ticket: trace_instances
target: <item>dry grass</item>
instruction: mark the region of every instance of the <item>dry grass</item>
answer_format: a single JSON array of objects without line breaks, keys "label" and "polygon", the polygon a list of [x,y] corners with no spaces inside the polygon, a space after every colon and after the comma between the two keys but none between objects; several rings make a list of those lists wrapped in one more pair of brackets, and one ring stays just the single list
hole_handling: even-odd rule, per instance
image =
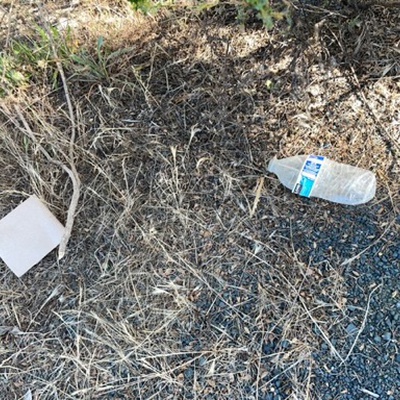
[{"label": "dry grass", "polygon": [[[0,268],[0,388],[3,400],[18,399],[30,388],[34,399],[174,399],[178,398],[219,399],[262,399],[278,390],[288,399],[318,399],[313,383],[314,353],[324,341],[333,356],[343,360],[347,354],[330,335],[333,326],[346,326],[346,297],[340,258],[332,248],[329,258],[322,260],[305,259],[301,253],[304,219],[325,228],[342,208],[317,201],[306,202],[285,191],[271,175],[262,179],[266,162],[271,156],[315,152],[375,170],[380,182],[376,203],[391,201],[394,214],[399,211],[398,150],[400,115],[398,38],[390,34],[400,19],[379,10],[369,16],[379,27],[371,31],[367,21],[355,26],[351,17],[314,8],[307,23],[300,18],[293,34],[268,34],[257,23],[243,27],[233,22],[230,9],[218,8],[198,17],[187,10],[162,14],[151,20],[131,15],[124,2],[82,2],[72,10],[72,52],[86,58],[86,65],[60,54],[73,109],[70,115],[61,78],[53,79],[57,69],[51,55],[44,68],[35,69],[29,85],[11,90],[1,100],[0,215],[4,215],[29,195],[35,193],[65,223],[74,188],[62,165],[76,167],[82,186],[72,234],[64,259],[51,254],[19,281],[3,264]],[[14,3],[1,5],[8,23],[1,39],[10,52],[13,38],[38,37],[29,30],[13,30]],[[46,26],[46,15],[63,19],[62,8],[49,2],[37,15],[37,21]],[[96,51],[100,34],[106,39],[100,58]],[[70,137],[75,128],[76,140],[70,153]],[[55,48],[60,52],[63,36]],[[14,111],[16,105],[24,118]]]}]

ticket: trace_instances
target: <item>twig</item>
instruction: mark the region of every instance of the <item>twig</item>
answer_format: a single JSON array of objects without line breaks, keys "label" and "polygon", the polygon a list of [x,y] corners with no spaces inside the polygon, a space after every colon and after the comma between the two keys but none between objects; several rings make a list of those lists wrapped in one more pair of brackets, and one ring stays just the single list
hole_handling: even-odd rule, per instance
[{"label": "twig", "polygon": [[352,345],[347,355],[344,359],[341,364],[345,363],[349,358],[352,353],[357,342],[362,332],[365,328],[366,322],[367,322],[367,318],[369,311],[371,298],[373,293],[382,285],[380,284],[374,288],[370,293],[368,299],[366,308],[363,320],[360,329],[359,329]]},{"label": "twig", "polygon": [[254,201],[253,206],[250,212],[250,217],[251,219],[254,215],[257,208],[263,187],[264,183],[264,177],[260,177],[258,181],[256,192],[256,195]]},{"label": "twig", "polygon": [[400,149],[400,145],[395,137],[388,131],[375,111],[371,106],[366,97],[364,92],[357,75],[352,65],[350,65],[350,68],[355,82],[360,94],[363,101],[366,107],[371,113],[377,124],[380,126],[381,130],[385,132],[387,136],[387,139],[390,143],[399,153]]},{"label": "twig", "polygon": [[304,360],[300,359],[298,360],[284,370],[275,375],[275,376],[266,382],[259,388],[260,390],[264,388],[279,377],[285,374],[303,361]]},{"label": "twig", "polygon": [[395,221],[394,219],[387,227],[380,237],[360,252],[354,256],[344,261],[340,264],[341,267],[345,266],[349,264],[358,258],[372,247],[376,245],[386,234]]},{"label": "twig", "polygon": [[73,226],[80,195],[80,186],[81,184],[78,172],[77,172],[74,160],[74,148],[76,132],[76,125],[73,108],[65,75],[62,64],[59,60],[51,32],[46,27],[55,60],[62,82],[68,108],[69,115],[71,123],[71,135],[69,145],[69,163],[71,168],[69,173],[73,186],[73,191],[71,201],[69,206],[65,228],[65,232],[59,247],[59,254],[58,256],[59,260],[63,258],[65,254],[67,245],[70,238]]},{"label": "twig", "polygon": [[358,7],[362,9],[366,9],[370,7],[378,6],[386,8],[400,8],[400,2],[398,1],[387,2],[383,1],[370,1],[368,2],[357,4],[357,8]]},{"label": "twig", "polygon": [[[14,108],[24,127],[26,135],[38,146],[39,150],[46,158],[50,162],[55,164],[63,169],[69,176],[73,184],[74,191],[73,196],[74,201],[74,196],[79,198],[79,191],[80,185],[79,176],[75,175],[73,171],[60,161],[54,159],[50,155],[38,142],[32,130],[29,125],[18,106],[15,104]],[[69,232],[67,232],[67,225],[65,229],[65,232],[60,245],[59,252],[59,260],[64,256],[67,243],[72,229],[74,213],[76,212],[74,208],[72,217],[72,221],[69,226]],[[60,247],[64,240],[64,245],[63,249]],[[68,214],[69,215],[71,209],[71,205]],[[77,187],[78,191],[77,193],[75,189]],[[76,204],[78,199],[75,199]],[[67,220],[67,224],[68,226],[68,218]],[[60,251],[63,250],[63,252]]]},{"label": "twig", "polygon": [[364,388],[363,388],[361,389],[360,390],[360,391],[368,395],[377,399],[380,397],[379,395],[368,390]]},{"label": "twig", "polygon": [[316,326],[321,333],[325,341],[329,346],[332,352],[341,362],[341,364],[345,362],[325,333],[311,314],[304,303],[300,297],[300,302],[302,303],[303,307],[308,315],[312,321]]}]

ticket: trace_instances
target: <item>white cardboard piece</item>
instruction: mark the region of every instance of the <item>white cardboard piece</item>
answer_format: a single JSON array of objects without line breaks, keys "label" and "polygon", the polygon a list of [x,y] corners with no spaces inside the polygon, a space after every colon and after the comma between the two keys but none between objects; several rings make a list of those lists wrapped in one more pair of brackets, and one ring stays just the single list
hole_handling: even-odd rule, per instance
[{"label": "white cardboard piece", "polygon": [[55,248],[59,245],[64,234],[65,228],[39,199],[35,196],[31,196],[2,219],[0,221],[0,257],[14,273],[19,278]]}]

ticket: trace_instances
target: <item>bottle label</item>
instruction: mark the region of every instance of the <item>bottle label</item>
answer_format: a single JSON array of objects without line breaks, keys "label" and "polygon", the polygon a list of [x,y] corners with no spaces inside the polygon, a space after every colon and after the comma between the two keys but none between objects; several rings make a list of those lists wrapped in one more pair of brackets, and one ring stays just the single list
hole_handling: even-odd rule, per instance
[{"label": "bottle label", "polygon": [[310,155],[305,161],[294,186],[293,193],[306,197],[310,197],[316,181],[318,177],[324,163],[325,157],[321,156]]}]

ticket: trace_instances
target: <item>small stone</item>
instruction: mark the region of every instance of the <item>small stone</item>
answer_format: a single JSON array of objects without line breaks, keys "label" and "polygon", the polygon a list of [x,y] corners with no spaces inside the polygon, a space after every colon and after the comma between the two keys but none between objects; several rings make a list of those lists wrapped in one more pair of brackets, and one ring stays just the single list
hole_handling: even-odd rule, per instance
[{"label": "small stone", "polygon": [[374,342],[377,343],[381,343],[381,337],[377,335],[377,336],[374,337]]},{"label": "small stone", "polygon": [[352,323],[350,323],[346,328],[347,333],[350,335],[351,335],[357,332],[358,330],[358,328]]},{"label": "small stone", "polygon": [[189,368],[185,370],[184,375],[186,379],[190,379],[193,378],[194,374],[194,372],[192,368]]},{"label": "small stone", "polygon": [[386,332],[382,337],[384,340],[389,341],[391,340],[391,334],[390,332]]},{"label": "small stone", "polygon": [[275,346],[271,343],[264,343],[263,346],[263,353],[268,355],[269,354],[270,354],[274,352],[274,348]]},{"label": "small stone", "polygon": [[199,360],[199,366],[202,367],[206,365],[207,363],[207,358],[203,356],[201,356]]}]

